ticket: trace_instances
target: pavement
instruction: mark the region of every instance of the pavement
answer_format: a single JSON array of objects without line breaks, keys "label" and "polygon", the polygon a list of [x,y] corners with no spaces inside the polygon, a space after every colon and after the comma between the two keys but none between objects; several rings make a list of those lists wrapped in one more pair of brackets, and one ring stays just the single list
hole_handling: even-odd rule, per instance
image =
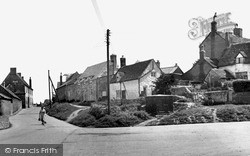
[{"label": "pavement", "polygon": [[65,156],[118,156],[122,155],[137,156],[192,156],[225,156],[250,156],[250,122],[219,123],[203,124],[180,125],[164,126],[136,127],[114,128],[81,128],[59,120],[49,116],[45,117],[47,123],[44,127],[38,120],[38,116],[39,108],[35,107],[20,111],[17,115],[10,117],[10,122],[12,123],[12,127],[4,130],[0,130],[0,144],[63,144],[63,151]]}]

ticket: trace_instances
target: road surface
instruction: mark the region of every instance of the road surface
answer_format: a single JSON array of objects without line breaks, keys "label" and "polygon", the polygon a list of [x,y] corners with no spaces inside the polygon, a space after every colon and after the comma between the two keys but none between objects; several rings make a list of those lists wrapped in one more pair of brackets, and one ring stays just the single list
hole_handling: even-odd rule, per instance
[{"label": "road surface", "polygon": [[141,156],[175,156],[209,156],[213,155],[244,156],[250,155],[250,122],[220,123],[205,124],[185,125],[163,126],[147,127],[108,128],[80,128],[56,119],[52,117],[46,116],[47,124],[44,126],[37,120],[38,116],[39,108],[35,107],[23,110],[16,115],[10,118],[12,125],[11,129],[1,130],[0,133],[0,144],[58,144],[63,143],[64,156],[118,156],[122,155]]}]

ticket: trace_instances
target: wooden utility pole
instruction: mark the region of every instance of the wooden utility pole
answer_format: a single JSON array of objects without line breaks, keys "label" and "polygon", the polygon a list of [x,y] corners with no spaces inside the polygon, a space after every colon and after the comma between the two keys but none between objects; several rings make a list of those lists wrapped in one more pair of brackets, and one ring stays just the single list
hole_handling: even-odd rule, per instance
[{"label": "wooden utility pole", "polygon": [[106,40],[107,44],[107,100],[108,110],[108,114],[110,114],[110,86],[109,75],[110,77],[109,72],[110,74],[109,69],[110,71],[109,66],[109,48],[110,42],[109,41],[110,31],[108,28],[107,30],[106,38],[107,42]]},{"label": "wooden utility pole", "polygon": [[49,95],[49,103],[51,109],[51,98],[50,85],[50,71],[48,69],[48,81]]}]

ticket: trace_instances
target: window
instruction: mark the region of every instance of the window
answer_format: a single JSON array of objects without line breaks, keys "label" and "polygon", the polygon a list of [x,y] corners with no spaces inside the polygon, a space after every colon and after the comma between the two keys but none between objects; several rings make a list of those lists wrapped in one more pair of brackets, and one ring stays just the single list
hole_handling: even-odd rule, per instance
[{"label": "window", "polygon": [[240,54],[244,52],[242,52],[240,53],[239,53],[237,57],[236,58],[236,64],[243,64],[245,59],[242,54]]},{"label": "window", "polygon": [[116,90],[116,99],[126,99],[126,91],[124,90],[120,91],[122,90]]},{"label": "window", "polygon": [[236,73],[236,78],[239,79],[248,79],[248,77],[247,72],[236,72],[235,75]]},{"label": "window", "polygon": [[156,72],[154,71],[152,71],[151,74],[152,77],[156,77]]}]

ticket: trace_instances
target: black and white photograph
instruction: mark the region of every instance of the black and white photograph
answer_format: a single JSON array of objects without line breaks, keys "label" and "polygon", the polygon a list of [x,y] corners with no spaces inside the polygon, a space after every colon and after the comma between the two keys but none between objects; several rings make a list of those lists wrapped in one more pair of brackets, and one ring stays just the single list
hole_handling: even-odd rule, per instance
[{"label": "black and white photograph", "polygon": [[250,23],[248,17],[250,13],[248,0],[231,1],[221,0],[200,1],[196,0],[185,1],[181,0],[170,1],[162,0],[40,0],[0,0],[0,156],[150,156],[250,156]]}]

